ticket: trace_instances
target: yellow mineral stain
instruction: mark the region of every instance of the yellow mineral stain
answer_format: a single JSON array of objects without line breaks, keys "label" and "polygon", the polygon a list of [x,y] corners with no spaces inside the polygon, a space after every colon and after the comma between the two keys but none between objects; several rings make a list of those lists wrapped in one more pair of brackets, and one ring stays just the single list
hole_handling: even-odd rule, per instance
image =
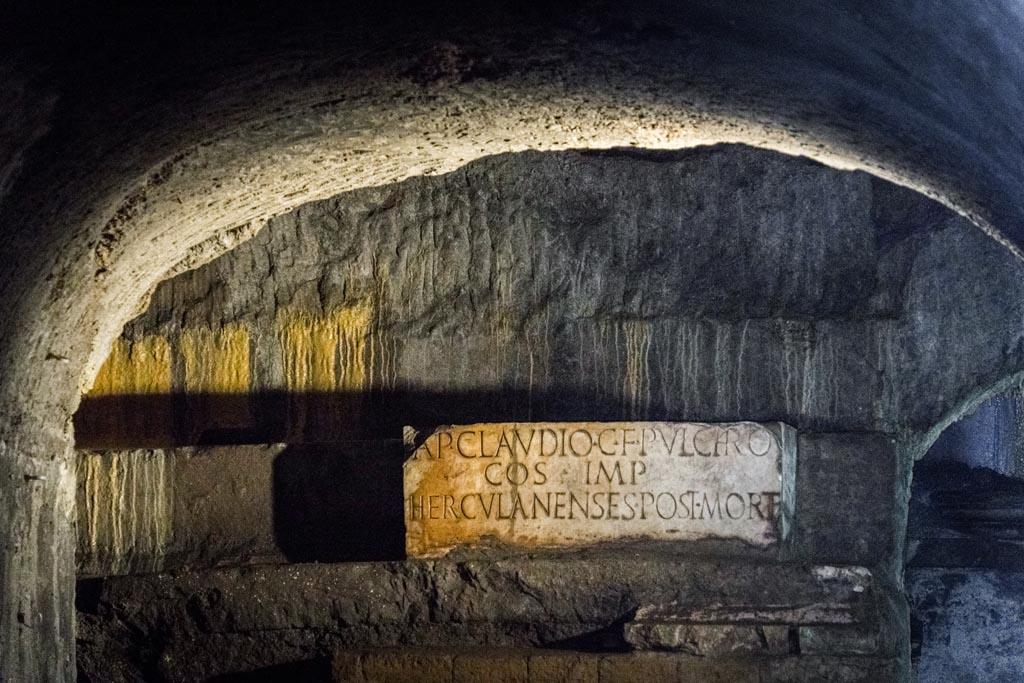
[{"label": "yellow mineral stain", "polygon": [[118,574],[131,572],[160,570],[172,536],[172,495],[166,454],[159,450],[83,452],[78,456],[78,474],[82,496],[78,502],[84,506],[84,514],[79,517],[85,522],[80,532],[79,550],[83,569],[87,574]]},{"label": "yellow mineral stain", "polygon": [[[383,390],[394,390],[398,374],[397,361],[398,356],[396,339],[380,329],[374,331],[369,346],[370,351],[369,368],[371,375],[371,383]],[[379,382],[373,382],[372,374],[379,371]]]},{"label": "yellow mineral stain", "polygon": [[290,438],[321,438],[326,434],[342,431],[356,424],[360,417],[362,394],[369,386],[371,377],[368,360],[373,320],[372,307],[368,304],[358,304],[320,313],[292,309],[280,312],[275,322],[277,336],[283,357],[284,385],[291,395],[287,419],[287,430]]},{"label": "yellow mineral stain", "polygon": [[511,314],[508,309],[499,305],[493,312],[490,319],[490,336],[493,341],[493,360],[492,373],[495,381],[504,376],[506,369],[509,365],[510,359],[510,350],[512,350],[517,339]]},{"label": "yellow mineral stain", "polygon": [[122,337],[116,340],[110,353],[100,370],[88,395],[92,397],[101,396],[167,394],[171,392],[172,377],[170,344],[164,336],[154,335],[133,341]]},{"label": "yellow mineral stain", "polygon": [[289,390],[322,392],[365,389],[368,380],[367,343],[373,318],[371,305],[359,304],[340,308],[321,314],[304,311],[287,310],[279,313],[276,322],[277,336],[283,352],[285,384]]},{"label": "yellow mineral stain", "polygon": [[[390,296],[390,277],[380,271],[379,263],[375,260],[373,265],[374,277],[373,309],[375,309],[372,325],[372,331],[368,344],[369,353],[367,385],[385,390],[393,390],[396,384],[398,372],[397,365],[397,342],[389,332],[385,323],[385,313]],[[379,381],[374,377],[379,372]]]},{"label": "yellow mineral stain", "polygon": [[216,330],[206,328],[184,329],[180,338],[180,352],[184,367],[185,393],[230,394],[244,394],[250,390],[250,335],[247,327],[241,323],[232,323]]},{"label": "yellow mineral stain", "polygon": [[642,321],[629,321],[623,324],[625,341],[625,367],[622,376],[623,383],[622,392],[627,408],[627,416],[632,419],[645,416],[649,403],[650,380],[649,371],[650,330]]}]

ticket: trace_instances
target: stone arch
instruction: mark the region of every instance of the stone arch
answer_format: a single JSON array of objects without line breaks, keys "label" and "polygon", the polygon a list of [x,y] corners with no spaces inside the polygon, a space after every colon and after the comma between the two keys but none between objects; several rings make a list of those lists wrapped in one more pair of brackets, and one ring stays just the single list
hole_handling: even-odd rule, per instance
[{"label": "stone arch", "polygon": [[914,461],[921,460],[946,429],[958,421],[969,415],[984,404],[994,398],[1006,393],[1024,382],[1024,370],[1016,370],[979,390],[970,393],[943,415],[941,419],[926,430],[920,433],[918,438],[912,442],[910,453]]},{"label": "stone arch", "polygon": [[[0,509],[0,520],[18,541],[0,566],[5,597],[0,629],[5,638],[0,671],[14,678],[71,677],[70,548],[65,528],[73,514],[67,456],[69,420],[81,388],[88,386],[117,333],[162,275],[202,263],[251,234],[251,227],[293,206],[349,188],[448,170],[474,157],[503,151],[625,146],[676,148],[718,142],[739,142],[814,158],[838,167],[863,169],[939,198],[1014,251],[1021,236],[1019,112],[1021,10],[1009,1],[960,15],[945,7],[892,8],[868,18],[846,7],[829,14],[814,2],[794,3],[762,14],[727,3],[708,2],[674,10],[653,6],[567,8],[541,20],[509,14],[506,8],[424,22],[375,18],[370,32],[357,20],[338,30],[305,15],[281,25],[253,18],[222,41],[177,48],[146,70],[122,61],[106,67],[90,60],[82,69],[58,54],[41,70],[23,53],[5,60],[3,70],[19,103],[4,120],[13,142],[4,146],[0,219],[5,227],[0,288],[8,307],[8,324],[0,334],[1,467],[18,488]],[[312,55],[294,44],[300,38],[323,48]]]}]

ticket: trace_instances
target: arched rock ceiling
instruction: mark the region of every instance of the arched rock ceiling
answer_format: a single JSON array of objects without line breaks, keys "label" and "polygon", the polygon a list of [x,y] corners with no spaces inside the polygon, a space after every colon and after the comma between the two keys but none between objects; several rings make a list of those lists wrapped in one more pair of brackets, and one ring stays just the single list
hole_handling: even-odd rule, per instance
[{"label": "arched rock ceiling", "polygon": [[557,3],[542,14],[481,2],[427,12],[395,7],[367,13],[336,8],[328,13],[206,14],[103,18],[81,29],[65,25],[62,45],[29,70],[32,52],[10,56],[3,71],[18,97],[3,117],[0,223],[4,230],[0,292],[8,308],[8,323],[0,333],[0,406],[16,422],[32,415],[67,416],[98,366],[117,333],[165,273],[200,263],[245,238],[270,216],[344,190],[453,169],[476,157],[514,150],[616,147],[678,148],[728,140],[804,155],[841,168],[860,168],[924,192],[955,208],[1012,249],[1024,244],[1024,145],[1019,125],[1024,109],[1024,10],[1011,0],[955,5],[936,1],[865,7],[862,3],[806,0],[766,3],[705,0],[701,2]]}]

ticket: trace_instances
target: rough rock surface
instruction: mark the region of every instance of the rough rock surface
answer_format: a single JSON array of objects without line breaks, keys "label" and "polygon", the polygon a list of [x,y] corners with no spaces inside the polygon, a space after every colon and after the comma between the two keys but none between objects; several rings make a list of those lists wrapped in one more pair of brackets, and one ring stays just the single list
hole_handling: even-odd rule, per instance
[{"label": "rough rock surface", "polygon": [[[895,634],[905,618],[887,586],[876,578],[865,583],[864,570],[692,559],[683,560],[654,556],[606,558],[575,561],[568,583],[563,559],[527,558],[494,561],[312,564],[106,579],[94,587],[81,616],[82,668],[89,680],[117,683],[144,680],[147,675],[171,682],[197,681],[227,673],[266,670],[301,661],[327,659],[335,650],[381,647],[520,647],[610,651],[623,648],[623,624],[642,604],[710,604],[733,609],[767,600],[777,605],[831,604],[849,610],[865,623]],[[728,673],[729,661],[707,665],[707,672]]]},{"label": "rough rock surface", "polygon": [[[453,174],[353,192],[275,219],[251,241],[222,257],[160,285],[149,309],[128,326],[78,416],[78,434],[85,443],[209,444],[282,439],[294,441],[285,451],[256,447],[98,451],[82,455],[80,501],[89,518],[81,533],[83,570],[91,575],[185,568],[180,576],[110,579],[102,584],[103,596],[171,582],[191,595],[211,588],[225,575],[240,586],[229,625],[195,638],[193,617],[205,599],[153,599],[144,623],[131,621],[136,609],[109,596],[82,612],[82,657],[102,679],[123,667],[151,667],[184,680],[209,666],[225,673],[320,659],[332,648],[416,645],[623,647],[622,634],[605,639],[626,612],[518,615],[523,604],[457,564],[436,565],[450,580],[439,593],[460,597],[487,585],[495,590],[494,610],[479,619],[429,606],[430,623],[383,626],[378,618],[339,631],[245,618],[263,603],[284,614],[341,613],[322,598],[352,592],[339,578],[307,594],[279,577],[310,576],[308,566],[207,572],[212,565],[289,560],[393,560],[401,558],[401,455],[395,452],[403,425],[519,419],[787,420],[799,429],[794,539],[769,553],[729,542],[610,548],[545,559],[558,600],[612,600],[621,588],[584,584],[594,565],[612,557],[648,557],[626,582],[640,603],[674,599],[658,587],[700,582],[714,556],[737,586],[702,592],[708,602],[722,590],[751,591],[751,602],[765,601],[760,572],[791,572],[786,562],[865,564],[877,573],[897,669],[904,653],[906,611],[898,601],[908,454],[893,432],[913,429],[920,400],[901,388],[927,369],[903,362],[910,321],[924,329],[907,300],[924,286],[916,268],[921,245],[973,235],[963,246],[974,254],[992,242],[940,208],[866,177],[748,148],[719,147],[682,153],[525,154],[478,161]],[[370,577],[347,606],[361,614],[380,602],[413,605],[406,583],[431,582],[415,562],[331,568],[332,576],[391,576],[376,589]],[[839,652],[871,650],[867,638],[806,630],[808,647]],[[158,488],[164,509],[145,504],[159,467],[172,486]],[[948,284],[951,306],[977,293]],[[463,554],[468,563],[493,561],[501,553]],[[271,577],[243,591],[244,576]],[[992,251],[992,267],[1017,268]]]},{"label": "rough rock surface", "polygon": [[1024,656],[1021,652],[1019,635],[1024,627],[1019,599],[1024,593],[1024,572],[1004,570],[956,568],[914,568],[907,571],[907,589],[918,631],[919,649],[916,654],[919,659],[918,675],[922,681],[955,681],[959,683],[1006,682],[1017,681],[1024,670]]},{"label": "rough rock surface", "polygon": [[[930,202],[861,176],[743,148],[715,148],[681,154],[531,154],[485,159],[449,175],[354,192],[273,220],[256,238],[215,262],[161,284],[147,313],[130,324],[111,357],[136,369],[111,385],[102,373],[76,424],[80,444],[93,446],[273,440],[314,441],[398,431],[402,425],[485,419],[782,419],[799,428],[925,432],[1024,367],[1020,297],[984,297],[987,286],[1020,289],[1022,267],[995,243]],[[992,329],[1001,329],[1002,345],[981,342]],[[216,415],[208,425],[196,416]]]},{"label": "rough rock surface", "polygon": [[[895,416],[884,409],[892,378],[905,269],[894,268],[878,245],[870,178],[754,150],[729,146],[679,154],[525,154],[478,161],[453,174],[351,193],[273,220],[258,236],[221,259],[161,284],[147,313],[131,323],[114,351],[116,361],[159,344],[167,356],[110,387],[101,375],[75,429],[81,445],[136,445],[148,435],[156,446],[229,436],[244,439],[330,440],[388,432],[398,438],[402,425],[494,419],[781,419],[798,427],[868,429],[891,424]],[[244,364],[241,384],[224,388],[203,372],[203,363],[225,365]],[[203,395],[175,404],[165,393],[209,394],[217,410],[202,410]],[[146,424],[106,422],[118,413],[147,416]],[[193,416],[212,415],[222,423],[192,424]]]},{"label": "rough rock surface", "polygon": [[954,417],[1024,366],[1024,297],[983,295],[991,285],[1007,293],[1024,288],[1023,267],[996,244],[931,202],[870,179],[763,152],[725,147],[678,154],[530,154],[484,159],[453,174],[351,193],[275,219],[252,240],[219,260],[161,284],[147,313],[131,323],[111,356],[136,369],[110,385],[102,375],[77,419],[77,435],[84,446],[193,444],[205,441],[319,441],[389,432],[397,439],[402,425],[489,419],[781,419],[801,428],[922,433]]}]

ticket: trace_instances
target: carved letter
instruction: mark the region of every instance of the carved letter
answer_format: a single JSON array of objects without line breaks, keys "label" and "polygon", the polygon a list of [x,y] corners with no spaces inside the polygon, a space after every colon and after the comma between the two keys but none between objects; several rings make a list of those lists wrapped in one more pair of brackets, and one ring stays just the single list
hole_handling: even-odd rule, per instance
[{"label": "carved letter", "polygon": [[614,434],[616,430],[609,428],[600,431],[598,435],[598,443],[601,453],[605,455],[616,455],[616,448],[618,445],[618,441],[613,441],[611,450],[607,450],[604,445],[604,437],[606,433]]},{"label": "carved letter", "polygon": [[528,455],[533,442],[534,437],[537,430],[531,429],[529,433],[530,435],[528,441],[524,444],[517,428],[513,433],[514,440],[518,446],[522,448],[522,454],[524,457]]},{"label": "carved letter", "polygon": [[[487,465],[484,472],[485,480],[492,485],[501,485],[501,463],[493,462]],[[495,476],[499,481],[493,481],[491,474],[491,467],[496,467],[498,472]]]},{"label": "carved letter", "polygon": [[632,433],[636,434],[637,430],[632,428],[623,428],[623,433],[622,450],[621,455],[625,456],[627,453],[627,446],[636,445],[640,442],[636,440],[631,440],[627,438],[627,433]]},{"label": "carved letter", "polygon": [[[738,493],[729,493],[726,499],[725,506],[726,515],[731,519],[739,519],[743,517],[745,510],[745,502],[743,496]],[[734,499],[739,502],[739,512],[734,515],[730,506]]]},{"label": "carved letter", "polygon": [[[666,493],[662,493],[657,496],[656,505],[656,511],[659,517],[664,520],[672,519],[676,515],[677,511],[676,499],[672,494]],[[667,500],[671,505],[671,512],[662,512],[662,501]]]},{"label": "carved letter", "polygon": [[460,504],[460,509],[464,518],[472,520],[476,519],[476,515],[469,515],[466,511],[466,503],[467,499],[471,499],[473,496],[473,494],[466,494],[462,496]]},{"label": "carved letter", "polygon": [[473,432],[464,431],[460,432],[456,440],[456,448],[459,455],[465,458],[471,458],[476,456],[467,454],[463,449],[463,438],[467,435],[473,436]]},{"label": "carved letter", "polygon": [[[580,429],[575,431],[569,436],[568,441],[569,448],[573,455],[577,457],[585,457],[589,455],[593,447],[592,435],[586,430]],[[577,440],[576,436],[582,434],[586,437],[586,451],[582,452],[578,451],[575,444]]]}]

